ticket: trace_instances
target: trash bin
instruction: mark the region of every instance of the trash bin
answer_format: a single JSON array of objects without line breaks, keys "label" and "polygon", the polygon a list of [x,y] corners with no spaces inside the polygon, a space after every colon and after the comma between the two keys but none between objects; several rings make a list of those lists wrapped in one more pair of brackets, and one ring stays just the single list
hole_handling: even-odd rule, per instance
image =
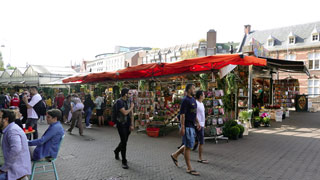
[{"label": "trash bin", "polygon": [[308,110],[308,96],[306,95],[296,95],[295,102],[296,113],[297,112],[307,112]]}]

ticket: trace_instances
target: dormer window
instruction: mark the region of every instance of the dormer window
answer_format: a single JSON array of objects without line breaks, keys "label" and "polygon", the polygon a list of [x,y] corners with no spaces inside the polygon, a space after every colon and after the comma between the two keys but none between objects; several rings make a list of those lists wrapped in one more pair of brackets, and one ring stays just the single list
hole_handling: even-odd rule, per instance
[{"label": "dormer window", "polygon": [[319,34],[313,34],[312,37],[312,41],[319,41]]},{"label": "dormer window", "polygon": [[267,44],[269,47],[274,46],[274,40],[273,36],[270,35],[267,40]]},{"label": "dormer window", "polygon": [[288,37],[288,40],[289,44],[295,44],[296,38],[295,36],[291,31]]},{"label": "dormer window", "polygon": [[295,37],[289,37],[289,44],[294,44],[295,42]]},{"label": "dormer window", "polygon": [[314,43],[314,41],[319,41],[319,32],[316,26],[315,26],[311,34],[311,39]]}]

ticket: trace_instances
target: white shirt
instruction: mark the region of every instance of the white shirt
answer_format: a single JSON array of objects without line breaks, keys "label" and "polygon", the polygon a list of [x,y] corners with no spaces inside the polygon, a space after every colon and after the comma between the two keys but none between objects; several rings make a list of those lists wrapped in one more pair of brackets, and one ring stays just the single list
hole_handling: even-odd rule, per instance
[{"label": "white shirt", "polygon": [[[40,101],[42,100],[42,96],[41,98],[40,94],[37,94],[33,96],[31,100],[28,104],[33,107]],[[27,116],[28,118],[37,119],[39,118],[36,112],[33,108],[28,108],[27,111]]]},{"label": "white shirt", "polygon": [[103,97],[98,96],[95,101],[94,103],[96,104],[96,109],[101,109],[101,104],[102,104],[104,100]]},{"label": "white shirt", "polygon": [[205,110],[204,105],[201,101],[201,103],[197,100],[196,99],[197,107],[197,118],[201,127],[204,127],[205,125]]}]

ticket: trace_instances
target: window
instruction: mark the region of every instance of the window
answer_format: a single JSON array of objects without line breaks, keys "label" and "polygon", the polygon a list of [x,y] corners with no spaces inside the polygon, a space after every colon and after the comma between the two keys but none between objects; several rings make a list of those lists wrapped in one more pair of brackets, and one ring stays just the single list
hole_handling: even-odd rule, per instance
[{"label": "window", "polygon": [[319,41],[319,34],[313,34],[312,37],[312,41]]},{"label": "window", "polygon": [[274,44],[274,40],[273,39],[269,39],[268,42],[268,46],[273,46]]},{"label": "window", "polygon": [[292,61],[296,60],[296,55],[294,54],[288,54],[290,55],[286,55],[285,59],[287,60],[291,60]]},{"label": "window", "polygon": [[311,53],[308,55],[309,69],[314,70],[319,70],[320,68],[319,59],[320,61],[320,53]]},{"label": "window", "polygon": [[308,82],[308,91],[309,97],[318,97],[320,92],[319,93],[319,88],[320,80],[318,79],[309,79]]},{"label": "window", "polygon": [[295,42],[295,37],[289,37],[289,44],[294,44]]}]

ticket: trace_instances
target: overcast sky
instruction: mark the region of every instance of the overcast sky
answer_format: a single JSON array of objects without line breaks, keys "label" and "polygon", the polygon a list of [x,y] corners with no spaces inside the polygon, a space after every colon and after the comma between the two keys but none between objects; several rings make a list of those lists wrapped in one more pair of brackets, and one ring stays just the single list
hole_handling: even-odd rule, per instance
[{"label": "overcast sky", "polygon": [[9,62],[11,56],[11,64],[15,66],[25,66],[26,64],[61,65],[70,65],[70,61],[92,60],[98,53],[113,52],[116,45],[131,46],[167,47],[187,43],[192,43],[206,37],[206,32],[210,29],[215,29],[217,33],[217,42],[226,42],[230,41],[239,42],[243,36],[245,24],[251,24],[253,30],[260,30],[311,22],[320,20],[318,8],[320,4],[319,0],[290,1],[270,0],[266,1],[248,0],[192,0],[107,0],[89,0],[85,1],[77,0],[20,0],[0,0],[0,49],[3,53],[5,64]]}]

